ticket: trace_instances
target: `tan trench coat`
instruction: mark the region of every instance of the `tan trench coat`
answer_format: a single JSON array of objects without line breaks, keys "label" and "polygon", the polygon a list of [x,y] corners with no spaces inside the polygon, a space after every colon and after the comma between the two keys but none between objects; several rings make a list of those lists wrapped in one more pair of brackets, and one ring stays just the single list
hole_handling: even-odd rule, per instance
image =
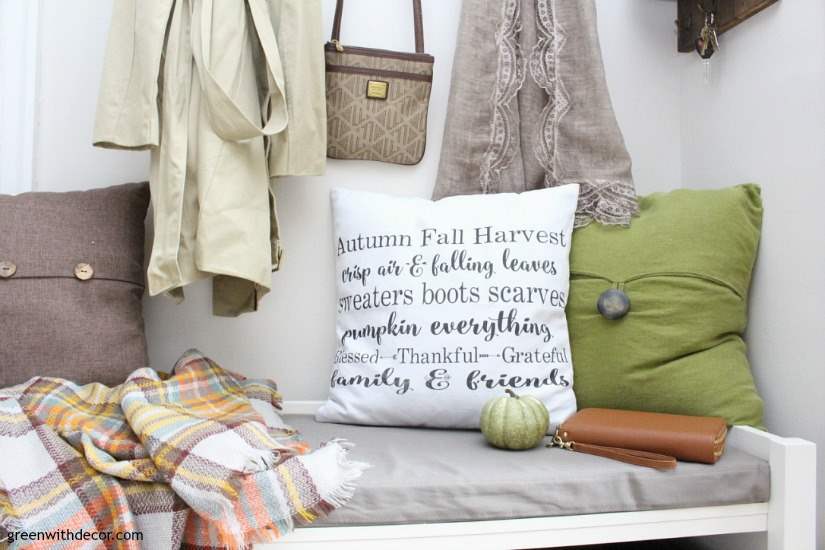
[{"label": "tan trench coat", "polygon": [[93,139],[96,146],[152,150],[150,183],[154,210],[154,241],[147,275],[150,295],[166,292],[182,300],[182,287],[198,279],[213,277],[213,310],[216,315],[232,316],[257,309],[258,300],[271,289],[271,271],[278,269],[282,254],[271,177],[283,175],[317,175],[324,172],[326,147],[326,122],[320,0],[152,0],[116,0],[108,41]]}]

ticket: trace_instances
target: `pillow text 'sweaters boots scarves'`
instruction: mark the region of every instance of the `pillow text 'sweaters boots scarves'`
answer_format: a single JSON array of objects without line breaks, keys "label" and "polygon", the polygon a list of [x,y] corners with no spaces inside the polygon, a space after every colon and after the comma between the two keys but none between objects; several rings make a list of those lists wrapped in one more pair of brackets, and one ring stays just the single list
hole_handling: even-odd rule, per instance
[{"label": "pillow text 'sweaters boots scarves'", "polygon": [[335,439],[313,452],[278,415],[281,399],[273,382],[247,379],[227,371],[195,351],[186,352],[167,379],[148,367],[133,372],[124,384],[111,388],[98,384],[82,386],[57,378],[34,378],[24,384],[0,391],[0,527],[9,532],[41,532],[142,533],[143,540],[118,541],[118,548],[163,548],[242,549],[253,543],[273,540],[290,531],[296,523],[309,523],[347,502],[365,465],[347,460],[347,443]]}]

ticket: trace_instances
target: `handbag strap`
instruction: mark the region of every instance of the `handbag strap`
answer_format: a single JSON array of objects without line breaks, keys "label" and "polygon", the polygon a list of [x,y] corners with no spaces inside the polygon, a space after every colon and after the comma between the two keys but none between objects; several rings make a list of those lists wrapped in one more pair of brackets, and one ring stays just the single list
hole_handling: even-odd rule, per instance
[{"label": "handbag strap", "polygon": [[[421,0],[413,0],[415,43],[416,53],[425,53],[424,42],[423,24]],[[341,27],[343,12],[343,6],[344,0],[337,0],[332,31],[331,41],[340,42]]]}]

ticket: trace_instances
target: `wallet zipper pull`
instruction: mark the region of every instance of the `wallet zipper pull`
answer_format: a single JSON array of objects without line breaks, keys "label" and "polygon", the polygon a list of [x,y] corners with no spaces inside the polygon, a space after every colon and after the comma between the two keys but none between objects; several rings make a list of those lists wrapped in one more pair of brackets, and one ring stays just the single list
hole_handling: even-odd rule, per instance
[{"label": "wallet zipper pull", "polygon": [[335,47],[336,51],[340,52],[344,52],[344,48],[338,39],[334,39],[330,41]]}]

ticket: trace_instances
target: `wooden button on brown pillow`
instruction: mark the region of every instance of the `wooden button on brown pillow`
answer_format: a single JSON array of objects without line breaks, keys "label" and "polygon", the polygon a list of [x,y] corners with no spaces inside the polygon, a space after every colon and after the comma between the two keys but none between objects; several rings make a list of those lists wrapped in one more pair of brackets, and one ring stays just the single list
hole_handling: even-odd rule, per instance
[{"label": "wooden button on brown pillow", "polygon": [[59,193],[26,193],[16,196],[0,195],[0,387],[21,383],[37,375],[65,378],[83,384],[97,381],[111,386],[122,382],[129,373],[148,364],[142,312],[144,243],[144,222],[149,200],[149,187],[143,182],[87,191]]}]

